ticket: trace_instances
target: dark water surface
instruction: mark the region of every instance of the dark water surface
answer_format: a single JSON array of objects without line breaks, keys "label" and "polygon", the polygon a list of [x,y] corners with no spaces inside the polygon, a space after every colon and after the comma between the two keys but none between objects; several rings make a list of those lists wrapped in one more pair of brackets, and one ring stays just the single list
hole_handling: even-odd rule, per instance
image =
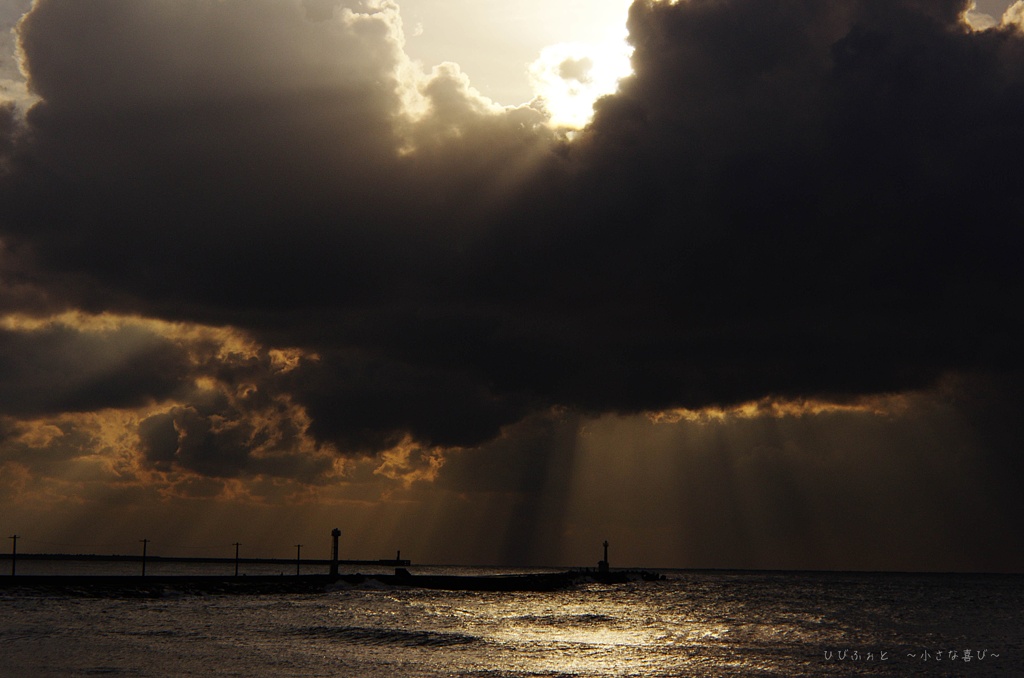
[{"label": "dark water surface", "polygon": [[[0,675],[7,676],[648,676],[826,676],[839,675],[962,676],[1024,675],[1024,577],[987,575],[667,572],[667,581],[616,585],[591,584],[556,593],[491,593],[435,591],[367,584],[314,595],[167,595],[161,598],[106,598],[0,591]],[[420,573],[486,573],[498,570],[411,568]]]}]

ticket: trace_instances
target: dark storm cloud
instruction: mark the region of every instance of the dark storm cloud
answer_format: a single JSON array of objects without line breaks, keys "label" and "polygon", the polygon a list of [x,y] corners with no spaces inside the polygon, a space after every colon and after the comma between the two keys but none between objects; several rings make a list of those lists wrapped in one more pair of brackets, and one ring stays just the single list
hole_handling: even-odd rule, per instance
[{"label": "dark storm cloud", "polygon": [[322,438],[337,441],[344,450],[371,452],[393,446],[400,441],[405,431],[413,431],[419,439],[438,445],[451,446],[471,445],[498,435],[501,425],[527,414],[528,406],[512,393],[490,390],[479,374],[467,373],[454,366],[446,369],[423,367],[414,363],[392,360],[379,356],[325,354],[323,363],[306,365],[289,377],[292,389],[308,407],[313,420],[312,431]]},{"label": "dark storm cloud", "polygon": [[[960,21],[966,1],[693,0],[676,4],[636,2],[629,17],[635,75],[599,104],[594,124],[569,142],[557,142],[533,109],[496,111],[474,95],[458,68],[446,65],[420,81],[421,118],[404,114],[407,74],[394,9],[386,5],[355,16],[336,4],[263,0],[185,3],[41,0],[19,28],[32,90],[43,99],[29,111],[22,132],[0,119],[10,169],[0,184],[2,238],[33,255],[39,281],[72,276],[84,284],[59,286],[70,304],[245,327],[270,345],[301,346],[322,356],[289,376],[289,393],[311,413],[313,433],[354,450],[381,449],[409,434],[424,443],[472,446],[496,435],[502,426],[557,404],[586,411],[621,411],[732,403],[768,395],[848,395],[922,387],[949,371],[1019,369],[1022,204],[1015,196],[1024,144],[1024,38],[1013,27],[973,34]],[[169,451],[167,421],[153,422],[147,450],[158,465]],[[211,459],[200,444],[192,459]]]},{"label": "dark storm cloud", "polygon": [[[28,113],[26,145],[5,188],[10,240],[29,240],[49,269],[87,272],[107,294],[130,289],[140,302],[166,306],[157,311],[192,318],[206,305],[215,306],[214,321],[235,310],[374,305],[419,285],[417,278],[444,266],[474,224],[466,218],[523,159],[536,152],[539,113],[527,110],[493,114],[468,94],[464,77],[449,65],[421,84],[427,113],[412,130],[403,120],[401,70],[410,67],[401,50],[396,9],[388,5],[362,15],[336,10],[332,21],[322,19],[327,2],[309,5],[282,0],[180,4],[106,0],[88,6],[51,0],[39,3],[19,28],[31,89],[44,99]],[[101,307],[112,302],[81,292],[76,303]],[[399,151],[411,142],[421,149],[416,158],[399,159]]]},{"label": "dark storm cloud", "polygon": [[227,299],[237,303],[241,294],[253,294],[264,304],[285,303],[276,290],[287,273],[303,275],[302,286],[313,291],[323,283],[323,269],[346,265],[344,252],[360,248],[358,234],[328,238],[328,254],[310,259],[319,231],[339,222],[377,221],[378,206],[361,199],[383,183],[380,164],[391,149],[388,120],[397,103],[385,22],[368,20],[343,29],[334,23],[306,21],[300,6],[282,2],[137,3],[110,1],[90,3],[39,2],[19,29],[29,71],[29,86],[45,100],[27,114],[32,144],[10,186],[15,239],[19,228],[29,229],[42,258],[53,267],[88,271],[108,286],[146,290],[143,294],[184,298],[185,302]]},{"label": "dark storm cloud", "polygon": [[13,151],[13,141],[17,128],[17,121],[15,109],[13,104],[0,105],[0,161],[6,160]]},{"label": "dark storm cloud", "polygon": [[[1020,265],[1022,203],[1014,197],[1024,139],[1024,42],[1016,29],[973,34],[957,20],[966,3],[693,1],[674,4],[636,2],[629,18],[635,72],[618,94],[599,101],[595,123],[569,148],[578,179],[513,215],[494,245],[500,292],[551,313],[551,335],[540,342],[552,363],[569,366],[573,377],[546,384],[556,400],[607,409],[736,402],[766,394],[840,394],[922,387],[947,369],[1003,369],[1018,362],[1011,337],[1020,337]],[[558,371],[548,363],[533,382],[536,389]],[[575,213],[557,199],[568,192]]]}]

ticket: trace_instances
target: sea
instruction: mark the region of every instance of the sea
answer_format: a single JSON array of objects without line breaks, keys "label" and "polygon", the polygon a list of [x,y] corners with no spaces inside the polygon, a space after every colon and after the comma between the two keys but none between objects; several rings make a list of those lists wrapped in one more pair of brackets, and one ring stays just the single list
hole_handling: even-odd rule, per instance
[{"label": "sea", "polygon": [[[339,584],[320,594],[207,595],[175,592],[171,586],[160,597],[96,596],[87,591],[59,595],[30,589],[0,588],[0,676],[239,676],[474,677],[479,678],[601,676],[1024,676],[1024,576],[1010,575],[693,571],[662,570],[663,581],[619,584],[586,583],[557,592],[477,592],[430,590],[386,585],[369,580],[362,585]],[[498,575],[557,570],[410,566],[412,574]],[[170,565],[158,574],[230,574],[186,565]],[[138,564],[87,564],[97,574],[122,574],[110,568],[138,568]],[[294,576],[294,569],[277,566],[281,577]]]}]

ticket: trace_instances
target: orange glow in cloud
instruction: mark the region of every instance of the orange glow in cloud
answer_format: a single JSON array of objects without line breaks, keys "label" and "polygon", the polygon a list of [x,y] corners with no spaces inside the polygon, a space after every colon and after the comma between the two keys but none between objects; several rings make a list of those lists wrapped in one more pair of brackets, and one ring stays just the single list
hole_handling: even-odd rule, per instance
[{"label": "orange glow in cloud", "polygon": [[[210,416],[210,432],[221,433],[245,426],[252,459],[268,462],[280,462],[281,468],[328,469],[326,481],[344,473],[347,467],[330,445],[319,445],[309,436],[310,416],[285,394],[271,394],[257,401],[258,385],[247,381],[229,383],[217,374],[227,366],[247,364],[263,355],[271,373],[283,374],[296,369],[304,358],[317,359],[296,348],[264,349],[243,333],[230,327],[213,327],[108,313],[98,314],[71,311],[45,317],[16,314],[0,315],[0,330],[30,335],[55,329],[70,330],[67,336],[92,335],[105,350],[104,364],[116,365],[121,351],[130,356],[134,341],[164,342],[178,347],[195,369],[191,388],[172,395],[169,400],[116,409],[110,408],[3,419],[6,434],[0,449],[8,459],[21,460],[32,478],[57,478],[71,483],[78,477],[119,484],[136,483],[166,489],[191,478],[188,469],[181,468],[169,475],[148,467],[140,448],[139,425],[150,417],[181,411],[193,411],[191,402],[227,402],[231,419],[216,415]],[[220,494],[241,496],[227,488]],[[212,493],[208,483],[201,492]]]},{"label": "orange glow in cloud", "polygon": [[435,480],[445,462],[444,453],[441,448],[434,448],[424,449],[407,436],[398,445],[380,454],[381,463],[374,469],[374,474],[394,480],[400,480],[407,489],[415,482],[422,481],[431,482]]},{"label": "orange glow in cloud", "polygon": [[[133,315],[123,315],[107,312],[92,315],[76,309],[48,316],[39,316],[17,313],[0,316],[0,329],[16,332],[34,332],[56,327],[66,328],[84,333],[108,334],[130,329],[142,330],[182,345],[191,344],[197,347],[216,347],[213,357],[220,359],[236,358],[241,359],[253,358],[258,355],[259,347],[253,340],[237,330],[228,326],[214,327],[193,323],[173,322]],[[282,362],[297,361],[301,356],[296,349],[279,349],[277,360]],[[203,355],[197,352],[196,359]]]},{"label": "orange glow in cloud", "polygon": [[647,413],[646,417],[652,422],[658,424],[673,424],[685,421],[695,423],[723,422],[732,419],[747,419],[801,417],[835,413],[857,413],[885,416],[904,412],[908,406],[906,394],[886,394],[860,397],[849,401],[838,402],[812,399],[797,400],[765,398],[727,407],[708,407],[695,410],[683,408],[678,408]]}]

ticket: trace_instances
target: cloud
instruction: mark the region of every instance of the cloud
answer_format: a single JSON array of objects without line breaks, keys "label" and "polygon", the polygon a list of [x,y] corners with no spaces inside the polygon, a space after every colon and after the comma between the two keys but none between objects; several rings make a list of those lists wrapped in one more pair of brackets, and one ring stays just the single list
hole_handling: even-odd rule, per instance
[{"label": "cloud", "polygon": [[304,483],[319,484],[340,476],[336,450],[332,448],[325,449],[308,438],[303,414],[281,399],[270,407],[250,411],[226,405],[216,407],[177,406],[166,412],[152,415],[138,423],[139,449],[145,466],[161,472],[184,472],[215,478],[254,477],[278,477],[294,479]]},{"label": "cloud", "polygon": [[[967,1],[702,0],[634,3],[629,22],[634,74],[597,104],[593,124],[570,139],[551,130],[539,108],[501,108],[478,93],[460,68],[448,63],[424,72],[406,56],[400,12],[391,2],[348,4],[269,0],[179,3],[40,0],[17,28],[29,85],[40,99],[20,121],[12,108],[1,120],[0,235],[23,293],[3,298],[10,309],[77,308],[237,329],[261,347],[258,359],[196,366],[176,347],[142,342],[102,369],[73,357],[103,353],[104,346],[52,330],[31,351],[19,334],[5,337],[14,352],[65,356],[31,378],[13,362],[5,368],[31,397],[2,399],[9,416],[166,400],[142,429],[145,458],[155,469],[175,465],[212,476],[273,472],[322,477],[323,449],[356,455],[388,451],[408,439],[423,448],[483,446],[507,426],[557,406],[591,414],[725,408],[766,398],[847,402],[858,396],[925,388],[951,372],[1019,372],[1021,209],[1014,182],[1024,146],[1024,37],[1010,24],[975,33],[962,21]],[[311,462],[256,456],[265,433],[311,453]],[[285,373],[273,370],[267,351],[284,347],[319,356]],[[202,374],[216,380],[219,396],[207,404],[178,393]],[[227,387],[240,383],[257,383],[258,406]]]},{"label": "cloud", "polygon": [[65,327],[49,327],[33,331],[0,330],[0,408],[5,414],[29,417],[66,412],[92,411],[109,408],[129,408],[169,397],[181,386],[188,373],[188,360],[179,348],[152,335],[131,329],[115,332],[81,333]]},{"label": "cloud", "polygon": [[1024,3],[1018,0],[1007,9],[1002,18],[1002,25],[1011,27],[1015,26],[1019,27],[1024,26]]},{"label": "cloud", "polygon": [[[1019,215],[1008,181],[1021,146],[1007,112],[1021,109],[1020,37],[1009,31],[970,34],[958,19],[964,3],[808,3],[692,2],[633,4],[630,25],[635,75],[624,82],[619,93],[599,102],[595,122],[573,145],[585,170],[576,198],[584,207],[578,231],[551,260],[582,259],[596,314],[633,304],[632,335],[647,341],[626,373],[637,374],[645,362],[676,383],[678,401],[730,403],[764,394],[859,393],[921,386],[949,369],[1003,367],[1015,361],[1000,338],[1016,324],[1007,313],[1020,287],[1009,253],[1021,244],[1013,224]],[[623,356],[621,348],[602,358]]]},{"label": "cloud", "polygon": [[575,80],[581,83],[587,83],[591,81],[591,77],[590,72],[593,67],[592,59],[584,57],[579,59],[567,58],[559,64],[558,71],[560,76],[566,80]]},{"label": "cloud", "polygon": [[220,478],[286,478],[315,485],[337,478],[345,468],[335,447],[312,439],[308,411],[284,390],[290,372],[317,358],[294,349],[266,349],[236,330],[107,315],[98,316],[71,313],[46,318],[10,315],[0,319],[0,340],[4,358],[0,363],[0,460],[19,463],[49,478],[72,471],[71,464],[87,463],[102,469],[108,482],[148,482],[161,473],[159,481],[196,475]]},{"label": "cloud", "polygon": [[7,31],[7,27],[13,27],[21,17],[31,9],[32,0],[9,0],[0,9],[0,26],[4,29],[0,34],[0,80],[16,81],[22,78],[16,51],[16,37],[14,31]]}]

